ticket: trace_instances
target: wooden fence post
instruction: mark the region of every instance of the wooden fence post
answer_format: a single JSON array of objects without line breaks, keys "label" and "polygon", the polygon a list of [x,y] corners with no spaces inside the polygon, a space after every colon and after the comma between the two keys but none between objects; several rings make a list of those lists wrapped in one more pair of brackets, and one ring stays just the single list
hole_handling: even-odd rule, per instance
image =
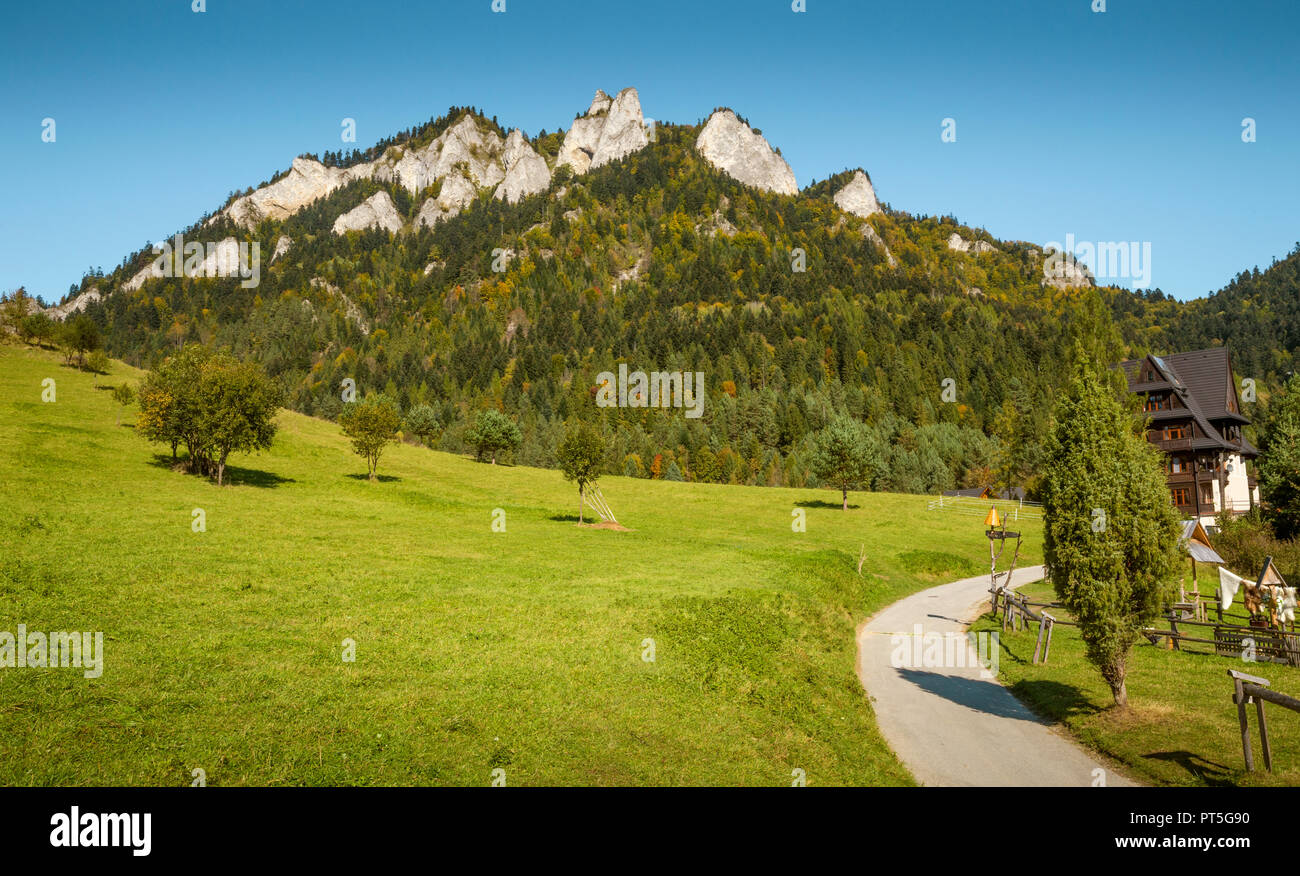
[{"label": "wooden fence post", "polygon": [[1268,771],[1272,772],[1271,750],[1268,738],[1265,714],[1264,701],[1256,696],[1255,701],[1257,708],[1257,714],[1258,718],[1262,752],[1265,766]]},{"label": "wooden fence post", "polygon": [[[1247,703],[1253,699],[1257,706],[1257,713],[1260,724],[1261,744],[1266,768],[1272,772],[1271,749],[1267,737],[1267,728],[1264,713],[1264,700],[1254,693],[1270,686],[1270,682],[1266,679],[1233,670],[1227,670],[1234,683],[1233,699],[1237,707],[1246,770],[1251,773],[1254,769],[1254,762],[1251,747],[1246,708]],[[1268,692],[1266,695],[1288,707],[1300,711],[1300,702],[1283,695]]]},{"label": "wooden fence post", "polygon": [[1241,679],[1236,677],[1234,672],[1230,671],[1234,678],[1234,692],[1233,699],[1237,706],[1244,759],[1247,772],[1252,772],[1254,768],[1246,710],[1244,689]]}]

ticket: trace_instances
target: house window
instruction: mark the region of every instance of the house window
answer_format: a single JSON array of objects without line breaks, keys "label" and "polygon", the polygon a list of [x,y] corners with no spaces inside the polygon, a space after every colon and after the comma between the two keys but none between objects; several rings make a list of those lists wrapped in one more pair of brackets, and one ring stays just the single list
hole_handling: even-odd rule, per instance
[{"label": "house window", "polygon": [[1180,456],[1171,456],[1167,458],[1168,460],[1167,471],[1172,474],[1181,474],[1188,470],[1184,458]]},{"label": "house window", "polygon": [[1201,504],[1210,507],[1214,507],[1214,496],[1213,485],[1210,483],[1201,484]]},{"label": "house window", "polygon": [[1169,426],[1164,429],[1164,439],[1169,440],[1184,439],[1188,437],[1186,427],[1179,425],[1174,426]]},{"label": "house window", "polygon": [[1167,394],[1152,394],[1147,397],[1145,407],[1145,411],[1149,412],[1169,410],[1171,405]]},{"label": "house window", "polygon": [[1189,494],[1187,488],[1180,487],[1171,489],[1171,494],[1174,504],[1181,506],[1185,506],[1189,504]]}]

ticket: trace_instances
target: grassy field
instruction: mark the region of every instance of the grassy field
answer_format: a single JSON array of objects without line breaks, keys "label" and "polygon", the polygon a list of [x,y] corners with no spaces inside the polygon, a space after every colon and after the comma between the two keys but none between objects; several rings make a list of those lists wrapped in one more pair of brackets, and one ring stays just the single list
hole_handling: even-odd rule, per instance
[{"label": "grassy field", "polygon": [[[1048,665],[1033,666],[1031,661],[1037,635],[1036,624],[1028,630],[1001,634],[1000,680],[1040,715],[1062,722],[1080,741],[1120,762],[1136,780],[1158,785],[1300,785],[1300,716],[1276,706],[1266,706],[1275,773],[1264,773],[1254,706],[1247,708],[1257,772],[1245,773],[1236,707],[1231,701],[1232,686],[1226,670],[1234,669],[1269,679],[1273,688],[1293,696],[1300,695],[1300,669],[1264,662],[1246,662],[1207,653],[1169,650],[1143,641],[1132,649],[1127,683],[1130,709],[1111,709],[1112,697],[1100,675],[1084,658],[1083,644],[1075,627],[1058,626],[1054,629]],[[1034,601],[1049,602],[1056,598],[1049,582],[1039,582],[1021,589]],[[1000,622],[987,615],[971,627],[975,630],[1000,630]],[[1214,591],[1202,568],[1201,592]],[[1069,618],[1063,609],[1052,611],[1058,618]]]},{"label": "grassy field", "polygon": [[[884,744],[854,672],[854,623],[908,592],[984,570],[987,546],[978,520],[926,510],[923,496],[854,494],[847,514],[830,491],[697,485],[610,477],[601,486],[628,532],[576,527],[576,489],[556,472],[485,464],[404,444],[387,450],[375,484],[331,423],[285,412],[271,452],[234,459],[229,487],[172,471],[168,452],[141,439],[103,388],[140,375],[120,363],[101,379],[65,367],[50,353],[0,345],[0,630],[104,631],[103,677],[87,680],[78,669],[0,668],[0,784],[183,785],[202,768],[210,785],[487,784],[498,767],[511,785],[788,785],[801,769],[810,785],[910,785],[910,776]],[[57,402],[41,402],[41,380],[56,380]],[[807,513],[807,532],[791,531],[796,507]],[[204,509],[206,532],[191,531],[193,509]],[[506,532],[492,532],[493,509],[505,511]],[[355,662],[343,661],[344,639],[356,641]],[[1027,563],[1038,556],[1038,533],[1031,529]],[[860,577],[855,566],[863,543],[868,557]]]}]

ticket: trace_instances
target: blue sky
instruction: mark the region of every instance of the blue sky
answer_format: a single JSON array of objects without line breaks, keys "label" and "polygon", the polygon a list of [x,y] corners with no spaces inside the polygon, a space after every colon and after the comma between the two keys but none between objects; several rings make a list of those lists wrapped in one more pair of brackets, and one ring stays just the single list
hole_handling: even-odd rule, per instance
[{"label": "blue sky", "polygon": [[[1252,266],[1264,267],[1300,242],[1300,59],[1300,5],[1290,0],[1107,0],[1104,14],[1091,11],[1092,0],[806,1],[807,12],[793,13],[789,0],[654,2],[506,0],[506,13],[492,13],[490,0],[413,3],[207,0],[207,12],[193,13],[190,0],[8,4],[0,42],[0,171],[6,206],[0,213],[0,291],[18,287],[57,301],[90,265],[110,269],[131,251],[180,229],[223,202],[229,192],[267,179],[301,152],[339,149],[342,118],[356,118],[358,147],[467,103],[531,134],[567,126],[596,90],[637,86],[647,117],[693,124],[719,105],[733,106],[782,150],[801,186],[848,167],[867,168],[882,200],[915,214],[949,214],[1005,239],[1151,242],[1151,283],[1180,298],[1202,296]],[[1257,142],[1242,143],[1242,119],[1256,119]],[[956,120],[956,142],[940,141],[944,118]],[[55,119],[56,142],[41,141],[44,118]]]}]

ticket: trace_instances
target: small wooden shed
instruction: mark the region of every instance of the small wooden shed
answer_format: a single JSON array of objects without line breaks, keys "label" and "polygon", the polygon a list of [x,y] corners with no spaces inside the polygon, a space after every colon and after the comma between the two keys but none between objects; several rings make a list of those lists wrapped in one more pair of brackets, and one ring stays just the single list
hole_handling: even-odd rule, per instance
[{"label": "small wooden shed", "polygon": [[[1222,565],[1226,562],[1214,549],[1210,542],[1208,534],[1199,519],[1194,518],[1184,521],[1180,545],[1188,554],[1191,560],[1194,586],[1194,593],[1199,597],[1199,584],[1197,576],[1197,562],[1218,565]],[[1185,591],[1182,595],[1182,601],[1186,601]]]}]

